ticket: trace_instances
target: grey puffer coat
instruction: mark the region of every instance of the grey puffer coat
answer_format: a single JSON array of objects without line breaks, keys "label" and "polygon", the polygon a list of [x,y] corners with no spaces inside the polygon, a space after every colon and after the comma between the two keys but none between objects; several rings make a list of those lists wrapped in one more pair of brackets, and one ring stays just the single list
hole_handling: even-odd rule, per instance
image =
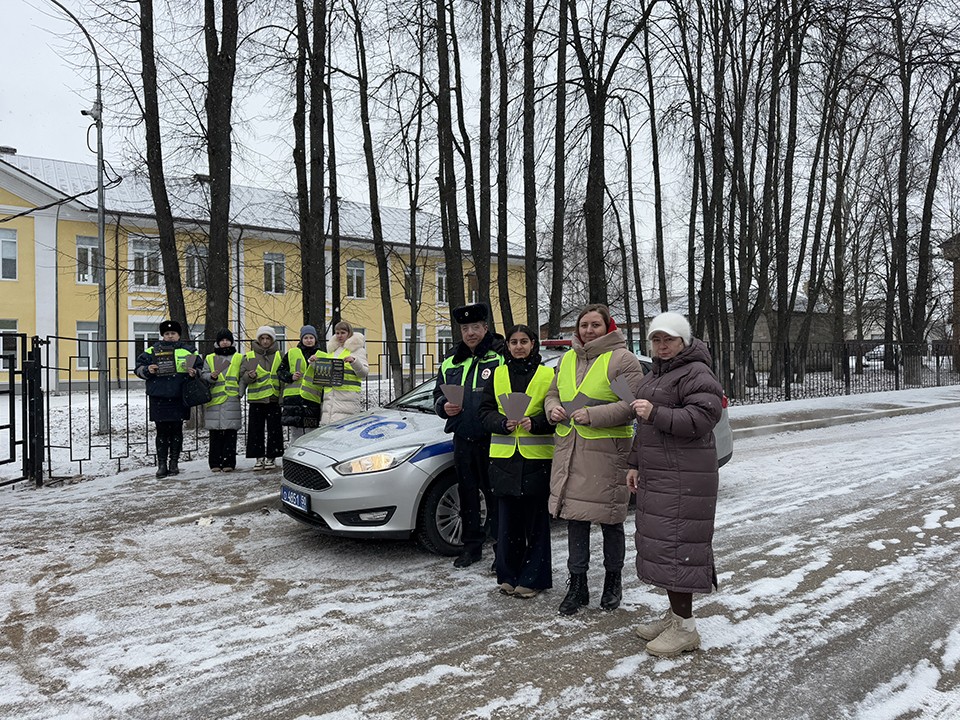
[{"label": "grey puffer coat", "polygon": [[[211,406],[204,406],[204,427],[209,430],[239,430],[242,426],[242,415],[241,398],[238,396],[228,397],[222,404]],[[237,351],[235,347],[230,346],[226,348],[218,348],[205,359],[204,365],[206,372],[205,378],[210,385],[214,386],[218,383],[225,383],[224,376],[220,373],[217,380],[213,380],[209,368],[208,360],[212,355],[225,357],[231,359]]]},{"label": "grey puffer coat", "polygon": [[640,421],[628,463],[639,471],[636,516],[637,573],[640,580],[676,592],[708,593],[717,585],[712,545],[718,486],[718,468],[713,431],[722,414],[722,389],[711,369],[711,357],[705,343],[696,338],[671,360],[654,359],[653,369],[640,384],[638,397],[650,401],[654,406],[649,419]]},{"label": "grey puffer coat", "polygon": [[[617,525],[625,520],[630,493],[626,485],[627,459],[632,444],[629,438],[586,439],[574,431],[563,437],[556,435],[550,485],[549,512],[555,517]],[[621,330],[616,329],[584,345],[577,337],[573,338],[570,352],[576,354],[576,380],[579,385],[598,358],[608,352],[612,353],[608,368],[608,381],[622,375],[632,389],[638,388],[643,372],[637,357],[627,349]],[[591,427],[613,427],[630,423],[636,415],[625,400],[587,408]],[[545,413],[549,419],[552,409],[560,404],[557,382],[559,370],[544,401]]]}]

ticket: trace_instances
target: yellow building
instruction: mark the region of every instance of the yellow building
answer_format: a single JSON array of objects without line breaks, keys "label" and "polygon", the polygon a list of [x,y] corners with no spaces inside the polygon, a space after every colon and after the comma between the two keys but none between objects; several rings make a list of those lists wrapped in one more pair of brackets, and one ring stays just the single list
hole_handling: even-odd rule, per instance
[{"label": "yellow building", "polygon": [[[0,330],[57,339],[49,362],[60,368],[60,379],[84,379],[100,362],[96,348],[99,272],[105,268],[110,375],[121,378],[148,341],[157,336],[157,324],[167,316],[164,276],[147,177],[131,173],[109,186],[106,195],[105,263],[99,257],[96,220],[96,166],[19,155],[12,148],[0,148]],[[301,323],[300,258],[294,195],[237,185],[232,194],[230,327],[242,347],[261,324],[275,326],[279,338],[296,340]],[[341,316],[364,333],[373,364],[386,336],[368,205],[341,202]],[[205,312],[206,216],[207,185],[202,177],[168,182],[177,227],[180,269],[192,338],[202,333]],[[438,217],[419,212],[417,224],[417,283],[421,306],[417,315],[418,354],[436,356],[452,342],[446,293],[446,280]],[[390,250],[391,286],[397,336],[406,342],[411,336],[408,210],[383,207],[384,236]],[[523,260],[509,257],[511,302],[517,316],[524,314]],[[501,327],[494,260],[491,294],[496,324]],[[327,319],[311,323],[329,328],[333,300],[327,275]],[[469,273],[471,259],[464,257],[465,271]],[[332,272],[328,244],[327,269]],[[13,341],[6,337],[4,353]]]}]

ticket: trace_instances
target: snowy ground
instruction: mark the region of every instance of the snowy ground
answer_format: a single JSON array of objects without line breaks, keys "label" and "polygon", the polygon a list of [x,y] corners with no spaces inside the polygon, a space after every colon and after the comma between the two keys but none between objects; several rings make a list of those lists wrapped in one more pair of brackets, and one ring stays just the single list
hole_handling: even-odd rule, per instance
[{"label": "snowy ground", "polygon": [[[627,569],[624,605],[611,614],[596,608],[602,577],[596,533],[591,607],[570,619],[555,615],[565,581],[565,527],[553,525],[555,589],[529,602],[499,596],[486,566],[459,570],[405,542],[365,542],[321,537],[256,499],[277,491],[279,474],[211,477],[194,460],[185,476],[161,482],[139,471],[38,490],[25,488],[0,491],[0,610],[4,642],[0,643],[0,717],[7,718],[615,718],[920,718],[954,720],[960,712],[960,408],[738,440],[734,460],[722,470],[716,542],[721,591],[695,602],[704,648],[674,661],[647,656],[631,626],[664,608],[663,594],[640,585]],[[735,409],[733,421],[756,425],[830,411],[824,401]],[[929,390],[895,394],[904,405],[930,403]],[[208,509],[246,501],[247,512],[213,517]]]}]

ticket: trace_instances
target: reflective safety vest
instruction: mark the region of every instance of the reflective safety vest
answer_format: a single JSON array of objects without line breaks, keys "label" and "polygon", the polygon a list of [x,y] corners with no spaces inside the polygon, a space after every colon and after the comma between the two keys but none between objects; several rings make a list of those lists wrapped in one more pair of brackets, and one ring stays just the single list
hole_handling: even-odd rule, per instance
[{"label": "reflective safety vest", "polygon": [[[336,386],[331,386],[327,388],[328,391],[347,392],[361,392],[362,387],[360,378],[353,370],[350,364],[345,362],[344,367],[343,384]],[[343,348],[341,352],[337,353],[318,353],[319,356],[326,357],[344,359],[352,354],[347,348]]]},{"label": "reflective safety vest", "polygon": [[323,388],[315,383],[314,366],[308,362],[301,349],[296,347],[288,351],[287,356],[291,374],[293,374],[298,370],[303,374],[302,378],[284,387],[283,397],[299,396],[305,399],[318,404],[322,402],[322,392]]},{"label": "reflective safety vest", "polygon": [[[181,348],[175,348],[174,353],[177,373],[187,373],[187,361],[190,356],[195,354],[194,352]],[[150,346],[145,352],[150,355],[154,355],[154,347]]]},{"label": "reflective safety vest", "polygon": [[[263,369],[261,365],[257,363],[256,371],[257,377],[247,387],[246,394],[248,402],[268,399],[273,397],[280,398],[280,381],[277,373],[281,362],[281,353],[276,352],[269,372]],[[251,350],[244,355],[244,360],[256,360],[255,352]]]},{"label": "reflective safety vest", "polygon": [[[588,404],[596,406],[620,401],[617,395],[611,390],[608,375],[608,370],[612,352],[606,352],[598,357],[588,371],[579,386],[576,383],[576,354],[571,350],[563,355],[557,375],[557,386],[561,402],[571,402],[579,392],[585,395],[592,401]],[[580,425],[571,420],[567,423],[557,424],[556,433],[565,438],[575,427],[577,434],[586,439],[623,438],[633,438],[633,423],[617,426],[600,428],[587,425]]]},{"label": "reflective safety vest", "polygon": [[[204,406],[211,407],[225,403],[229,397],[239,397],[239,381],[241,361],[243,356],[239,353],[234,353],[230,358],[230,363],[227,369],[220,375],[211,387],[211,400]],[[211,353],[206,356],[206,363],[211,373],[217,372],[215,368],[216,353]]]},{"label": "reflective safety vest", "polygon": [[[501,355],[490,349],[480,358],[473,356],[459,362],[454,361],[455,354],[451,354],[441,363],[440,374],[444,383],[463,385],[466,390],[477,390],[478,376],[484,381],[491,376],[489,372],[484,376],[483,371],[488,369],[492,372],[498,367],[503,365],[505,361]],[[466,380],[473,370],[472,387],[467,386]]]},{"label": "reflective safety vest", "polygon": [[[508,435],[492,434],[489,454],[491,458],[509,458],[518,450],[523,458],[534,460],[548,460],[554,458],[554,435],[536,435],[518,426]],[[525,413],[525,417],[532,417],[543,413],[543,403],[554,377],[554,371],[550,368],[541,365],[531,379],[525,394],[532,399]],[[499,396],[512,393],[508,367],[502,366],[495,370],[493,380],[498,409],[501,414],[505,414]]]}]

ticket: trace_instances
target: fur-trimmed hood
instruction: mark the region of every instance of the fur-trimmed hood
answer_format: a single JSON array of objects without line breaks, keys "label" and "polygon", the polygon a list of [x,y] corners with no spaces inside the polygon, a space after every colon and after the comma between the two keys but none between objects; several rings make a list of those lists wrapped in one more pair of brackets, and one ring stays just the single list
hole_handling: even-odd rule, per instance
[{"label": "fur-trimmed hood", "polygon": [[355,332],[347,338],[343,345],[340,345],[335,336],[329,339],[327,345],[327,352],[333,353],[345,348],[352,353],[365,348],[365,337],[361,333]]}]

